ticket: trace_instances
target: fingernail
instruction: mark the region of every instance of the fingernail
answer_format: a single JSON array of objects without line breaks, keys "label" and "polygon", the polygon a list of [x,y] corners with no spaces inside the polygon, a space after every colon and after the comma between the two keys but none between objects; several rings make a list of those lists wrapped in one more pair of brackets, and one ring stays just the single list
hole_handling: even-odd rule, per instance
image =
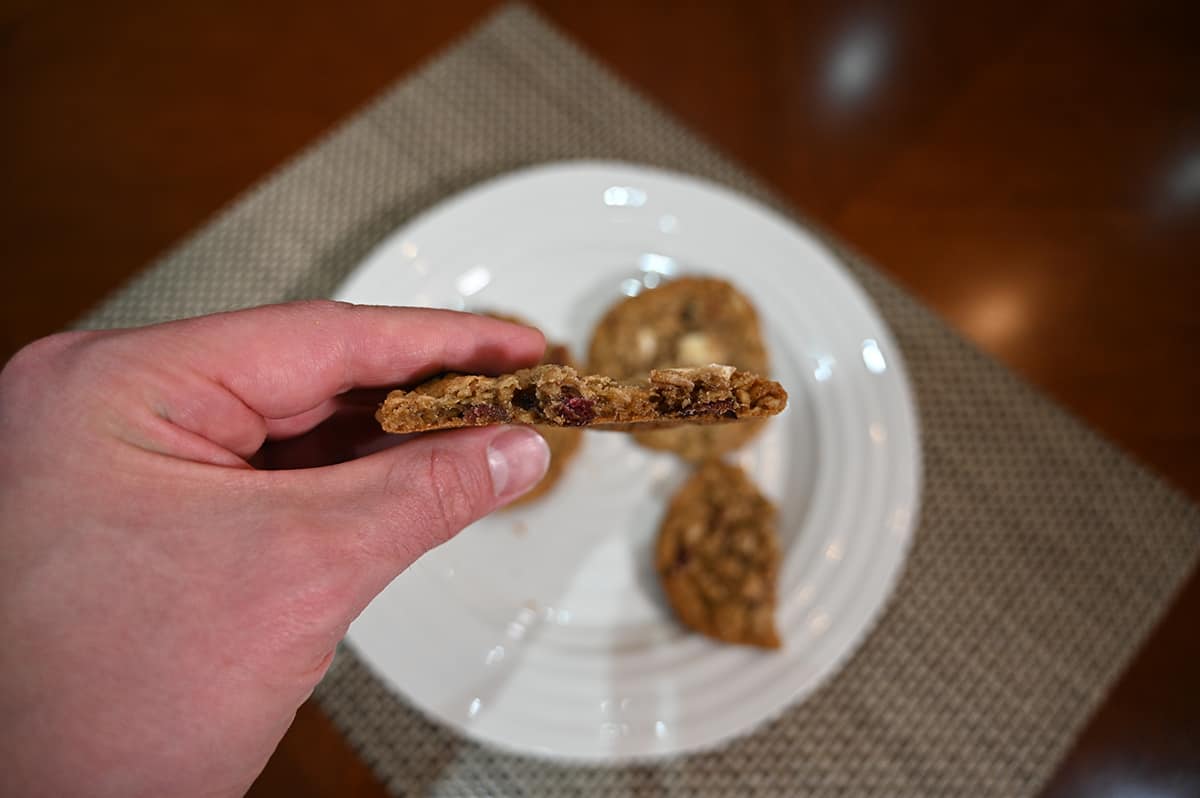
[{"label": "fingernail", "polygon": [[514,497],[527,491],[541,480],[549,465],[550,452],[545,440],[534,430],[527,428],[513,428],[502,433],[492,440],[487,449],[487,457],[494,493],[498,497]]}]

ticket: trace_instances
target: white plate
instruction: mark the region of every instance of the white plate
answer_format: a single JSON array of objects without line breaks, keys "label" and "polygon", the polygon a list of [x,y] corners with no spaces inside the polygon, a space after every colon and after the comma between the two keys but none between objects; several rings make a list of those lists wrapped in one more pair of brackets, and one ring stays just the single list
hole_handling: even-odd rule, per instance
[{"label": "white plate", "polygon": [[651,757],[711,746],[750,729],[811,693],[851,654],[881,610],[901,570],[917,514],[921,461],[913,403],[898,347],[863,292],[828,250],[788,220],[744,196],[691,177],[622,164],[579,162],[536,167],[484,183],[436,207],[387,239],[339,288],[336,298],[361,303],[514,310],[582,354],[595,320],[618,297],[678,272],[726,275],[752,297],[765,322],[775,375],[790,391],[791,406],[736,458],[779,506],[785,560],[781,570],[778,622],[786,646],[776,653],[721,645],[682,630],[672,619],[652,569],[652,542],[666,502],[687,472],[671,455],[641,449],[620,433],[587,432],[582,450],[553,494],[531,507],[492,515],[425,557],[392,583],[353,624],[347,637],[374,672],[426,713],[472,737],[517,752],[599,761]]}]

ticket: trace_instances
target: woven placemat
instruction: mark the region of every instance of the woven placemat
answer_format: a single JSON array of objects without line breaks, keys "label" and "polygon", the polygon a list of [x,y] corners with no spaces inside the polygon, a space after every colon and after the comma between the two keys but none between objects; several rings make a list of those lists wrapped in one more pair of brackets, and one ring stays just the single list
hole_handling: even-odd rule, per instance
[{"label": "woven placemat", "polygon": [[[653,765],[617,768],[564,766],[492,752],[429,722],[378,683],[349,650],[342,650],[315,696],[382,781],[396,794],[487,795],[749,795],[754,794],[1015,795],[1032,793],[1047,778],[1082,724],[1141,642],[1189,570],[1200,547],[1200,511],[952,332],[873,268],[831,242],[874,299],[904,350],[919,402],[927,472],[922,521],[904,576],[879,626],[839,675],[807,702],[721,750]],[[511,6],[422,70],[408,77],[235,203],[81,322],[87,328],[134,325],[273,301],[326,295],[383,236],[425,207],[469,185],[511,169],[548,160],[589,157],[642,162],[711,178],[780,207],[764,188],[592,61],[529,10]]]}]

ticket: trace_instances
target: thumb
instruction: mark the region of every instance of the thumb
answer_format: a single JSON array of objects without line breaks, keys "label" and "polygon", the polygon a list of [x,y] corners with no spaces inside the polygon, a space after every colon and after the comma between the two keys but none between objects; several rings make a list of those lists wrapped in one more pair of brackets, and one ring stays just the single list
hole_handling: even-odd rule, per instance
[{"label": "thumb", "polygon": [[543,478],[551,456],[545,440],[532,428],[496,426],[419,435],[393,447],[359,459],[329,467],[276,473],[291,475],[302,484],[293,485],[305,499],[320,536],[337,550],[334,556],[365,560],[367,601],[420,556],[456,534],[467,525],[525,493]]}]

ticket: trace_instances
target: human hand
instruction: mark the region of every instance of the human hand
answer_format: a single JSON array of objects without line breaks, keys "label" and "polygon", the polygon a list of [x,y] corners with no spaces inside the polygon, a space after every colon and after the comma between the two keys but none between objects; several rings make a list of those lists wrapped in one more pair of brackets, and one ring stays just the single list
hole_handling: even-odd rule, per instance
[{"label": "human hand", "polygon": [[535,330],[480,317],[441,311],[303,303],[224,314],[134,330],[55,335],[19,352],[0,373],[0,733],[0,789],[5,795],[233,795],[246,791],[331,660],[336,643],[370,599],[423,553],[534,485],[544,473],[549,453],[539,435],[525,428],[490,427],[419,436],[365,457],[332,466],[282,471],[255,470],[246,462],[268,438],[287,438],[311,429],[336,411],[339,395],[356,386],[402,385],[445,370],[497,372],[535,363],[545,343]]}]

